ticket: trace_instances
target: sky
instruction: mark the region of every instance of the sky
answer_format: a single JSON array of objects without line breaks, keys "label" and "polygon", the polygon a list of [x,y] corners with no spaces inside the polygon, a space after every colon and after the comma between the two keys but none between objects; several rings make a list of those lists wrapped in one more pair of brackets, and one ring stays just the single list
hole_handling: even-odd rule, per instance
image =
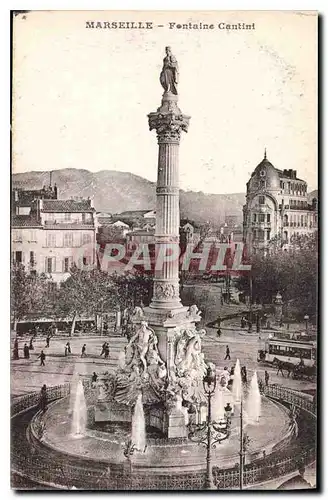
[{"label": "sky", "polygon": [[[180,147],[180,185],[182,189],[212,193],[226,193],[243,192],[251,173],[263,157],[265,146],[268,159],[279,169],[296,169],[299,177],[306,180],[311,190],[317,187],[317,22],[315,13],[271,12],[172,12],[40,11],[17,16],[14,20],[13,85],[13,173],[19,172],[76,168],[92,171],[110,170],[127,171],[155,182],[157,171],[157,147],[156,134],[148,129],[147,114],[159,108],[163,91],[159,81],[165,45],[170,45],[180,67],[179,108],[191,117],[189,131],[182,137]],[[127,29],[86,29],[86,21],[146,21],[155,23],[152,30]],[[214,30],[170,29],[169,23],[182,23],[214,23]],[[218,23],[255,23],[255,30],[236,30],[218,29]]]}]

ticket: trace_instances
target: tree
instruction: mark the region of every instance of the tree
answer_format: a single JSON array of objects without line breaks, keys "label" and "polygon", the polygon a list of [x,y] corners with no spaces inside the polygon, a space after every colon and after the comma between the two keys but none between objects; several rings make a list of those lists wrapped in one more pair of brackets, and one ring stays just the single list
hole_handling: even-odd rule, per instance
[{"label": "tree", "polygon": [[[264,303],[271,303],[278,290],[282,293],[284,302],[292,304],[297,314],[302,315],[306,313],[312,316],[316,314],[317,302],[318,249],[317,244],[317,235],[313,234],[309,236],[303,235],[292,239],[289,251],[281,251],[265,255],[254,255],[251,259],[251,273],[253,289],[252,294],[254,300]],[[240,276],[237,284],[238,288],[249,295],[249,276]]]},{"label": "tree", "polygon": [[19,264],[13,264],[11,271],[11,306],[12,320],[14,324],[14,329],[16,332],[18,321],[22,319],[29,313],[31,306],[30,281],[23,265]]},{"label": "tree", "polygon": [[132,273],[127,272],[122,275],[115,273],[111,276],[117,288],[117,306],[121,310],[134,308],[137,305],[148,305],[151,299],[153,286],[153,279],[152,275],[141,271],[136,271]]},{"label": "tree", "polygon": [[18,322],[31,314],[38,317],[44,316],[50,309],[51,298],[49,295],[49,283],[53,282],[43,274],[40,275],[28,273],[23,265],[18,263],[12,264],[11,273],[11,308],[12,320],[14,324],[14,330],[16,331]]},{"label": "tree", "polygon": [[68,317],[72,318],[72,323],[70,335],[74,334],[76,321],[77,317],[84,314],[90,315],[107,310],[115,305],[117,301],[117,288],[111,276],[107,273],[98,269],[86,270],[78,269],[75,265],[70,270],[70,275],[66,281],[62,283],[59,290],[56,311],[61,317]]}]

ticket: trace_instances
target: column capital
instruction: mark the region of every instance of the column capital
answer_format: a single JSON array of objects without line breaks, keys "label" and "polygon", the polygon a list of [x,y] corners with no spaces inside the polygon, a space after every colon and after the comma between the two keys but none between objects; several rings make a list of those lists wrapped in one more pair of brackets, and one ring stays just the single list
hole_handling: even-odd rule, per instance
[{"label": "column capital", "polygon": [[179,143],[180,139],[180,135],[182,130],[186,132],[188,131],[190,117],[182,113],[177,104],[177,96],[167,92],[163,96],[161,105],[156,112],[148,114],[149,129],[151,130],[155,129],[157,133],[158,143]]}]

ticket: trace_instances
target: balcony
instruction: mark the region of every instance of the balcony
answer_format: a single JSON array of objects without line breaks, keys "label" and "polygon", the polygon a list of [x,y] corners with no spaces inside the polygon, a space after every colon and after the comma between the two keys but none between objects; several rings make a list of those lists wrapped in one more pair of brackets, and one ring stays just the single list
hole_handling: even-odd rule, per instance
[{"label": "balcony", "polygon": [[283,227],[289,227],[289,222],[283,222]]},{"label": "balcony", "polygon": [[253,227],[264,228],[264,229],[266,228],[270,228],[271,226],[271,222],[260,222],[258,221],[254,222],[253,220],[252,225]]},{"label": "balcony", "polygon": [[50,226],[73,225],[71,226],[78,225],[94,225],[94,221],[92,220],[45,220],[44,222],[45,226]]}]

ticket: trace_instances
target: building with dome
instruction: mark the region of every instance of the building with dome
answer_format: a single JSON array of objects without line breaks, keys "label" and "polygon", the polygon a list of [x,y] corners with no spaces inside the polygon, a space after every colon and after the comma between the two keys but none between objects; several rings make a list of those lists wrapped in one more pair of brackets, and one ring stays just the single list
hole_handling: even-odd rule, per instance
[{"label": "building with dome", "polygon": [[280,170],[273,166],[268,159],[265,151],[264,158],[255,169],[247,184],[246,203],[243,208],[243,239],[250,254],[263,252],[267,253],[273,246],[273,242],[277,243],[279,248],[287,251],[295,237],[309,234],[317,230],[317,199],[315,198],[309,202],[306,181],[299,179],[295,170]]}]

